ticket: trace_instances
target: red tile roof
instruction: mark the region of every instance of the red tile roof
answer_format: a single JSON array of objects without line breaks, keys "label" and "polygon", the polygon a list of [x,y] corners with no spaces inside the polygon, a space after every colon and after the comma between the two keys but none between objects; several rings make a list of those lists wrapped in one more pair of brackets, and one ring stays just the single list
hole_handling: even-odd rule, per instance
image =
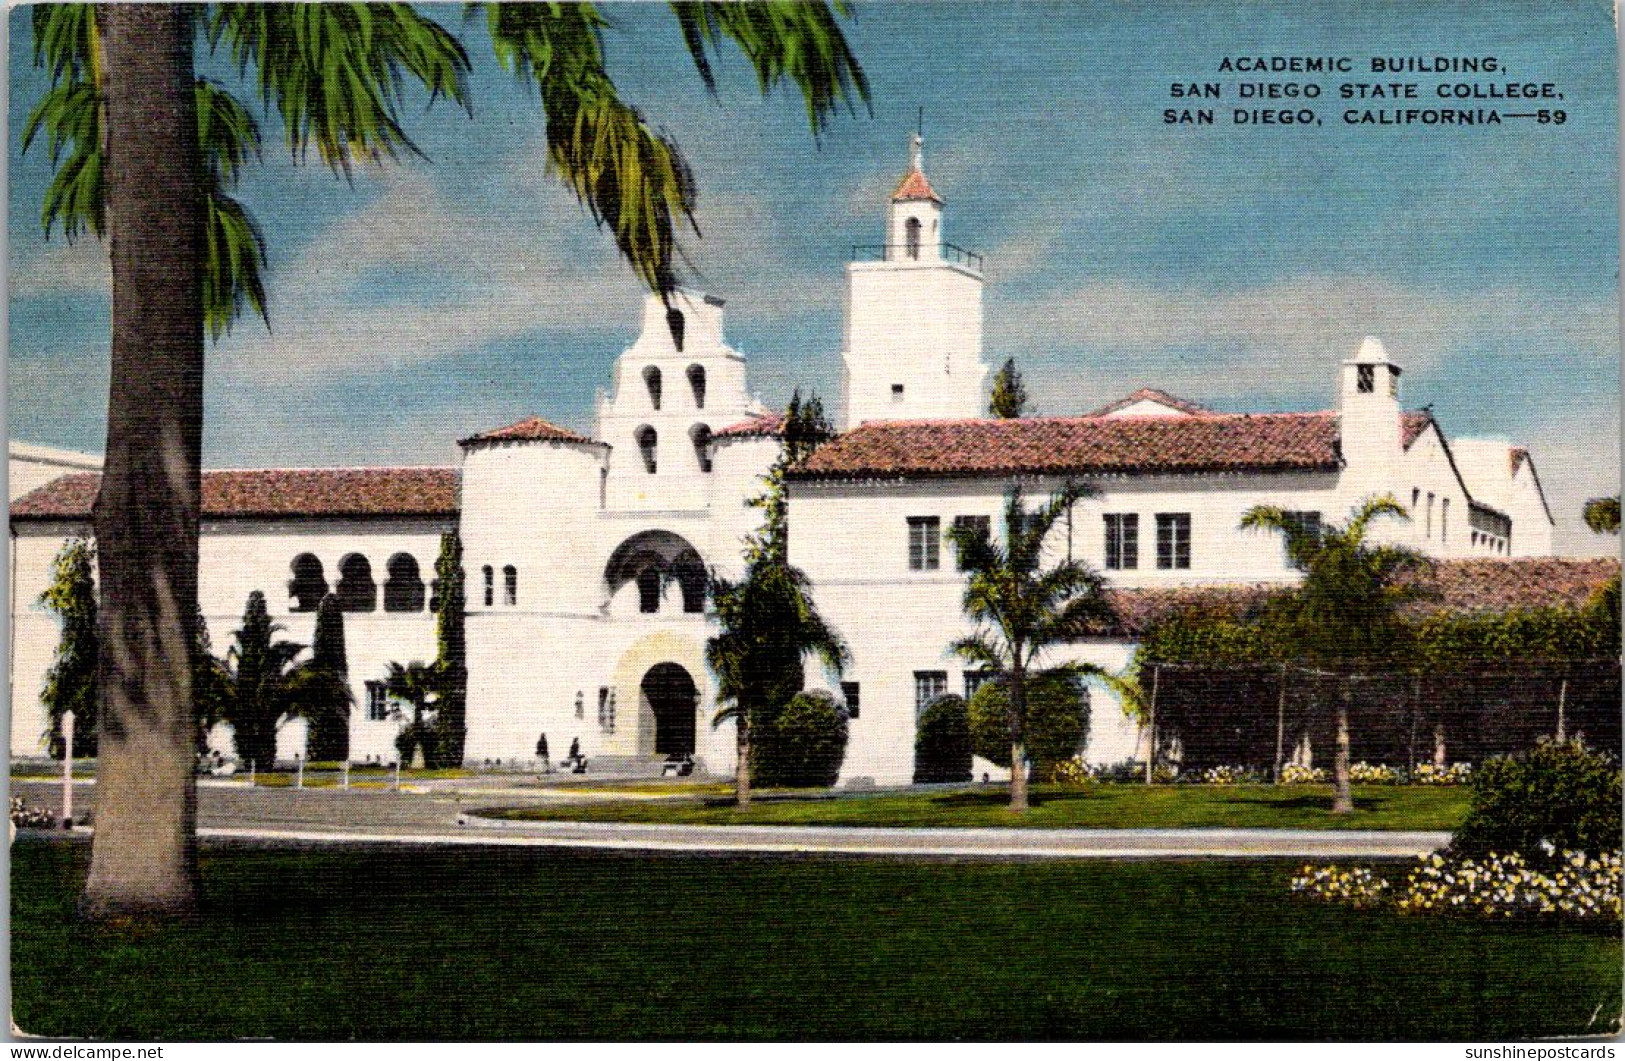
[{"label": "red tile roof", "polygon": [[[354,517],[398,516],[455,517],[459,509],[459,471],[454,468],[371,468],[362,469],[265,469],[204,472],[202,479],[202,514],[205,518]],[[99,474],[87,473],[61,477],[11,503],[11,519],[88,519],[100,482]]]},{"label": "red tile roof", "polygon": [[594,441],[580,434],[558,426],[536,415],[510,425],[471,436],[459,441],[459,445],[466,446],[488,442],[515,441],[556,441],[590,443]]},{"label": "red tile roof", "polygon": [[713,438],[768,437],[782,435],[785,417],[783,413],[770,412],[757,414],[745,420],[725,427],[713,433]]},{"label": "red tile roof", "polygon": [[1241,415],[1216,414],[1182,417],[1096,417],[867,422],[824,445],[792,473],[796,478],[903,477],[968,474],[1080,474],[1278,471],[1332,471],[1339,467],[1337,416],[1332,412]]},{"label": "red tile roof", "polygon": [[1401,420],[1402,442],[1403,448],[1408,449],[1434,421],[1431,413],[1424,411],[1409,411],[1401,413]]},{"label": "red tile roof", "polygon": [[921,170],[917,168],[911,168],[898,185],[892,197],[892,202],[917,201],[927,200],[944,203],[944,199],[937,194]]},{"label": "red tile roof", "polygon": [[[1440,560],[1416,577],[1425,595],[1407,607],[1414,614],[1503,612],[1551,607],[1583,608],[1603,585],[1620,573],[1620,562],[1613,558],[1533,557],[1529,558]],[[1258,608],[1272,596],[1286,591],[1286,586],[1246,585],[1154,588],[1112,588],[1107,592],[1118,618],[1116,623],[1100,628],[1099,633],[1120,636],[1138,636],[1157,621],[1182,611],[1193,610],[1239,618]]]},{"label": "red tile roof", "polygon": [[1128,396],[1101,407],[1085,415],[1092,416],[1105,416],[1142,401],[1150,401],[1192,415],[1210,414],[1215,411],[1200,404],[1183,399],[1156,388],[1140,388]]}]

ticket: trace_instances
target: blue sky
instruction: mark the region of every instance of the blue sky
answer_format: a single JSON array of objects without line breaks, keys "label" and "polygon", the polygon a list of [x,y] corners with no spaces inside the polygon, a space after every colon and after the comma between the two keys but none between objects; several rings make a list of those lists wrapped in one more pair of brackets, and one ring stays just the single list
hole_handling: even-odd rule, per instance
[{"label": "blue sky", "polygon": [[[719,98],[704,93],[663,7],[615,4],[609,53],[621,90],[682,145],[698,177],[701,238],[688,241],[698,287],[728,298],[728,336],[749,358],[752,389],[775,405],[796,385],[836,395],[844,265],[851,243],[878,243],[884,199],[906,164],[905,139],[926,107],[926,170],[948,202],[946,239],[987,253],[986,358],[1018,357],[1041,413],[1080,412],[1148,384],[1232,411],[1327,407],[1336,363],[1372,332],[1407,369],[1407,404],[1431,403],[1450,434],[1498,434],[1531,445],[1570,549],[1611,548],[1572,526],[1584,497],[1618,490],[1619,387],[1616,43],[1607,3],[1218,4],[1119,5],[1101,2],[1021,5],[863,4],[849,34],[874,88],[874,116],[843,117],[815,144],[797,97],[781,92],[763,100],[742,63],[723,63]],[[429,157],[360,173],[352,187],[318,166],[295,166],[275,143],[240,190],[269,239],[272,331],[249,319],[210,352],[205,458],[210,466],[454,463],[456,437],[535,413],[583,430],[615,357],[634,338],[640,293],[603,234],[546,173],[536,101],[495,66],[481,30],[454,7],[429,8],[462,33],[475,62],[475,116],[413,100],[408,128]],[[104,251],[43,238],[38,218],[48,161],[39,149],[20,155],[20,125],[41,90],[25,8],[11,12],[8,421],[11,438],[96,451],[102,445],[109,306]],[[1557,82],[1569,120],[1561,127],[1517,121],[1486,129],[1348,128],[1338,99],[1317,102],[1326,124],[1313,128],[1231,126],[1226,99],[1210,129],[1162,126],[1171,81],[1212,80],[1224,55],[1326,55],[1496,55],[1515,79]],[[1392,80],[1357,73],[1321,81]]]}]

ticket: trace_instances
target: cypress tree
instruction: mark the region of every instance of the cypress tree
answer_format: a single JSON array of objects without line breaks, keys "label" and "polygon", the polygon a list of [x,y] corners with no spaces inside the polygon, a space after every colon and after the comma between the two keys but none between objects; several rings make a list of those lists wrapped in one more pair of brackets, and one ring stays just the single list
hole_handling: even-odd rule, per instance
[{"label": "cypress tree", "polygon": [[462,764],[466,735],[466,697],[467,677],[464,621],[466,604],[461,538],[454,532],[442,534],[440,552],[435,565],[435,592],[437,655],[434,667],[439,687],[435,724],[437,731],[435,762],[426,764],[432,767],[456,767]]},{"label": "cypress tree", "polygon": [[53,581],[39,601],[62,621],[61,637],[41,695],[50,719],[47,735],[51,755],[57,759],[63,755],[62,716],[70,710],[75,714],[74,757],[95,756],[97,745],[99,639],[97,635],[98,606],[93,571],[95,547],[84,539],[71,539],[65,543],[53,562]]},{"label": "cypress tree", "polygon": [[1014,358],[1008,358],[993,379],[989,408],[990,415],[999,418],[1019,418],[1026,414],[1029,398],[1022,376],[1016,366]]},{"label": "cypress tree", "polygon": [[343,761],[349,757],[349,702],[347,678],[347,662],[343,612],[335,595],[327,594],[318,606],[311,658],[309,668],[324,675],[330,680],[326,689],[332,694],[343,688],[345,696],[328,695],[309,705],[308,720],[307,755],[310,760],[326,762]]}]

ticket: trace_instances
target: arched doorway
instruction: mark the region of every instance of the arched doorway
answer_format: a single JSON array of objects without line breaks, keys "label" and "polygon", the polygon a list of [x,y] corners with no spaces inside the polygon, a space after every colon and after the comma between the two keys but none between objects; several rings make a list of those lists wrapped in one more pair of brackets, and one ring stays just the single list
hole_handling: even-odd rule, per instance
[{"label": "arched doorway", "polygon": [[693,755],[696,748],[696,712],[698,697],[696,685],[686,669],[676,663],[664,662],[651,668],[641,681],[641,693],[653,712],[655,720],[655,754],[660,755]]}]

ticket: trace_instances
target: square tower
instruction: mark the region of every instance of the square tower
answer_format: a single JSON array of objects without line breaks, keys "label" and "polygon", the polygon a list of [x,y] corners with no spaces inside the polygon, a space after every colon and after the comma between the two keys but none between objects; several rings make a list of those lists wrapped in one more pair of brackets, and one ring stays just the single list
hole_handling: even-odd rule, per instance
[{"label": "square tower", "polygon": [[887,204],[886,242],[878,247],[854,247],[854,259],[848,266],[840,425],[843,430],[871,420],[971,418],[983,415],[987,367],[982,361],[982,256],[944,242],[941,229],[944,203],[923,173],[921,137],[911,137],[911,164]]}]

